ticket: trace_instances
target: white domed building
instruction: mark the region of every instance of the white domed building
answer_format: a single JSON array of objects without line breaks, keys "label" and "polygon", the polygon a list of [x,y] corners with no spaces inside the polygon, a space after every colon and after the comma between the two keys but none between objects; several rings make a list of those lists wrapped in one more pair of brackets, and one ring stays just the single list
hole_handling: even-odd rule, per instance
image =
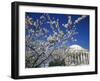
[{"label": "white domed building", "polygon": [[78,45],[73,45],[68,48],[70,49],[66,49],[66,54],[65,63],[67,66],[74,65],[85,65],[89,64],[89,53],[87,49],[85,49]]}]

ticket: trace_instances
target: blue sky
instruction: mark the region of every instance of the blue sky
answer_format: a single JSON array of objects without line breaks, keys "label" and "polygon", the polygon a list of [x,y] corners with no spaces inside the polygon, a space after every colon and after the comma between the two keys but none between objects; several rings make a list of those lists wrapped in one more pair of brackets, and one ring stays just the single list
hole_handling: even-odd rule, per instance
[{"label": "blue sky", "polygon": [[[69,46],[75,44],[77,44],[83,47],[84,48],[88,49],[89,51],[89,16],[86,17],[86,18],[81,21],[80,20],[80,24],[79,22],[76,26],[78,33],[75,37],[77,40],[76,42],[69,41],[67,45]],[[67,17],[70,16],[72,17],[72,21],[75,21],[79,16],[80,18],[81,14],[79,15],[64,14],[63,14],[49,14],[51,18],[52,18],[56,19],[54,20],[59,19],[60,26],[62,26],[62,23],[65,23],[63,24],[67,23],[68,20]],[[34,13],[26,12],[26,16],[28,16],[32,18],[33,20],[33,21],[40,18],[40,16],[44,13]],[[49,24],[45,24],[41,26],[45,27],[44,26],[50,31],[49,34],[52,34],[52,32],[50,28],[50,25]],[[64,27],[61,27],[63,31],[65,30]]]}]

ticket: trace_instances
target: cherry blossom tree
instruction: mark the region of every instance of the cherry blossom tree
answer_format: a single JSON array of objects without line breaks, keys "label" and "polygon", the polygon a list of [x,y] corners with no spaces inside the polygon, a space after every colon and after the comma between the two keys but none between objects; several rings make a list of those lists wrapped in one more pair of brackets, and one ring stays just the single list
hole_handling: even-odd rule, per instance
[{"label": "cherry blossom tree", "polygon": [[[25,21],[25,33],[26,31],[25,38],[25,61],[26,65],[25,63],[26,68],[41,67],[43,67],[50,66],[48,65],[50,61],[55,60],[53,59],[64,60],[66,56],[66,55],[63,54],[63,56],[60,52],[60,54],[57,54],[54,55],[55,50],[59,50],[59,49],[63,48],[63,52],[67,52],[65,51],[68,47],[67,48],[67,43],[68,41],[72,41],[74,42],[78,40],[73,37],[78,34],[77,30],[76,29],[76,25],[82,20],[87,17],[85,15],[78,18],[74,21],[73,22],[71,16],[66,16],[66,20],[68,20],[68,22],[64,23],[63,22],[61,26],[60,24],[60,20],[50,16],[50,14],[44,14],[46,13],[42,14],[39,18],[40,19],[35,19],[29,16],[26,16]],[[52,32],[50,35],[50,30],[46,27],[44,27],[43,28],[44,24],[48,24]],[[60,29],[62,28],[61,27],[65,28],[65,31]],[[59,55],[58,56],[58,57],[56,56]],[[58,58],[54,58],[56,57]]]}]

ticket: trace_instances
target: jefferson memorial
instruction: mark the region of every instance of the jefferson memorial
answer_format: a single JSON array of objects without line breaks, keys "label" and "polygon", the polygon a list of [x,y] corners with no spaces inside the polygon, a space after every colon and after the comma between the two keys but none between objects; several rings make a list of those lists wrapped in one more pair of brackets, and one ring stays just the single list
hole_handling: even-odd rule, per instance
[{"label": "jefferson memorial", "polygon": [[83,48],[78,45],[71,45],[73,46],[69,46],[71,47],[65,51],[68,51],[66,53],[65,64],[68,65],[85,65],[89,64],[89,54],[88,50]]},{"label": "jefferson memorial", "polygon": [[68,48],[64,50],[64,49],[55,50],[53,53],[53,58],[55,59],[59,58],[57,59],[62,60],[63,59],[65,63],[65,66],[71,66],[84,65],[88,65],[89,63],[89,53],[87,49],[85,49],[78,45],[73,45]]}]

